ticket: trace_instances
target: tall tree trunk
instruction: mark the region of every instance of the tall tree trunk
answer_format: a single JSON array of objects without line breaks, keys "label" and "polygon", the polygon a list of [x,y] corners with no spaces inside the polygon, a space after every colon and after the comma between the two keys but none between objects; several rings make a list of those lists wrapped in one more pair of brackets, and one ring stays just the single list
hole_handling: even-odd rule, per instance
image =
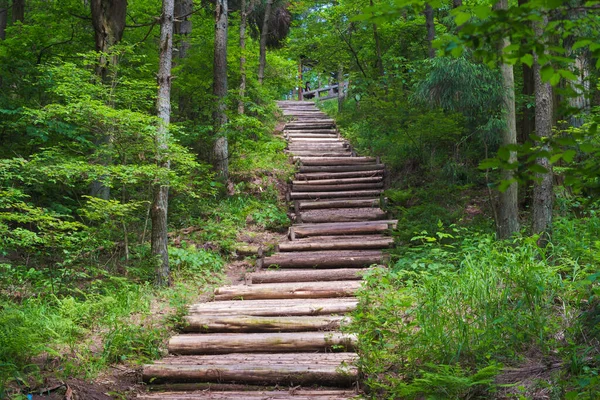
[{"label": "tall tree trunk", "polygon": [[[175,20],[174,25],[174,46],[178,47],[174,50],[177,59],[182,60],[187,57],[190,46],[190,36],[192,32],[192,23],[190,16],[193,11],[193,0],[175,0],[174,9],[174,16]],[[189,112],[190,105],[190,100],[189,96],[180,93],[178,96],[178,115],[184,118]],[[178,64],[176,59],[173,61],[174,65]]]},{"label": "tall tree trunk", "polygon": [[266,66],[266,48],[268,35],[269,25],[269,20],[271,16],[271,12],[273,3],[273,0],[267,0],[260,38],[260,54],[259,63],[258,80],[261,85],[263,84],[265,68]]},{"label": "tall tree trunk", "polygon": [[213,151],[213,156],[217,172],[225,181],[228,177],[228,142],[222,127],[227,122],[225,98],[227,94],[228,85],[227,82],[227,42],[228,20],[228,4],[227,0],[216,0],[215,25],[215,39],[213,73],[213,93],[217,102],[216,109],[214,113],[214,130],[216,138]]},{"label": "tall tree trunk", "polygon": [[[528,140],[535,130],[535,118],[534,107],[530,107],[529,101],[523,104],[521,111],[521,122],[519,132],[519,142],[523,143]],[[533,69],[523,62],[522,66],[523,86],[522,93],[527,100],[533,97],[535,92],[534,85]],[[518,5],[521,6],[527,3],[528,0],[518,0]]]},{"label": "tall tree trunk", "polygon": [[[498,216],[496,223],[497,238],[505,239],[519,231],[518,210],[518,185],[515,181],[504,192],[499,193]],[[502,133],[502,145],[505,146],[517,144],[516,120],[514,78],[513,66],[502,62],[500,67],[504,89],[503,98],[506,126]],[[499,0],[494,7],[497,9],[504,10],[508,10],[508,0]],[[513,179],[514,175],[513,170],[503,170],[502,175],[502,179],[507,181]],[[510,45],[510,41],[506,37],[499,45],[499,52],[502,54],[503,49]],[[510,152],[509,162],[514,163],[517,161],[517,156],[515,151]]]},{"label": "tall tree trunk", "polygon": [[426,21],[427,36],[428,48],[428,54],[429,58],[435,58],[435,50],[433,47],[433,42],[435,38],[435,34],[434,15],[433,9],[429,3],[426,3],[424,13]]},{"label": "tall tree trunk", "polygon": [[568,98],[568,102],[574,114],[579,114],[570,116],[569,121],[572,126],[576,127],[580,127],[583,125],[584,121],[582,114],[589,112],[590,103],[585,94],[589,92],[590,87],[589,80],[590,71],[589,67],[589,63],[585,54],[577,54],[575,57],[575,64],[572,66],[573,72],[577,77],[576,81],[571,83],[571,86],[576,95]]},{"label": "tall tree trunk", "polygon": [[303,72],[302,59],[300,59],[298,66],[298,77],[299,81],[298,92],[298,98],[299,102],[304,100],[303,93]]},{"label": "tall tree trunk", "polygon": [[4,40],[6,36],[6,30],[8,19],[8,9],[9,7],[8,0],[0,0],[0,40]]},{"label": "tall tree trunk", "polygon": [[97,70],[98,75],[104,80],[106,80],[109,66],[116,63],[116,57],[106,57],[112,47],[121,40],[124,31],[126,20],[127,0],[90,0],[91,9],[92,23],[94,28],[95,46],[96,51],[101,53]]},{"label": "tall tree trunk", "polygon": [[453,0],[453,8],[457,8],[463,5],[463,1],[461,0]]},{"label": "tall tree trunk", "polygon": [[244,100],[246,89],[246,38],[247,16],[247,0],[241,0],[240,21],[240,36],[239,40],[240,46],[240,85],[239,90],[238,113],[242,116],[245,112],[245,104]]},{"label": "tall tree trunk", "polygon": [[[550,238],[551,233],[553,202],[553,178],[552,167],[547,157],[542,157],[537,159],[537,164],[544,168],[549,172],[541,174],[537,174],[534,184],[533,195],[533,232],[540,234],[540,239],[538,244],[542,247],[546,246]],[[547,142],[543,140],[551,137],[552,131],[552,88],[549,82],[542,82],[541,70],[542,66],[538,63],[538,55],[534,53],[534,62],[533,67],[535,90],[535,101],[536,105],[535,114],[536,135],[542,139],[540,144],[542,150],[549,150]],[[536,36],[542,37],[544,27],[547,25],[547,17],[544,17],[544,21],[539,23],[534,23],[534,29]]]},{"label": "tall tree trunk", "polygon": [[14,23],[18,21],[22,22],[24,21],[25,11],[25,0],[13,0],[12,5],[12,22]]},{"label": "tall tree trunk", "polygon": [[[385,73],[383,65],[380,38],[378,33],[377,24],[373,22],[373,32],[375,44],[376,56],[376,69],[380,77],[383,77],[384,73]],[[373,8],[374,4],[373,0],[370,0],[370,6]]]},{"label": "tall tree trunk", "polygon": [[[163,0],[161,21],[159,71],[157,77],[158,83],[157,114],[161,121],[157,129],[155,140],[158,155],[157,160],[159,168],[170,169],[170,161],[167,154],[168,150],[169,130],[171,107],[171,81],[173,38],[174,4],[174,0]],[[154,186],[154,196],[151,211],[152,226],[151,239],[151,250],[153,255],[159,258],[160,262],[157,269],[157,284],[162,286],[171,284],[170,276],[168,250],[168,228],[167,224],[168,204],[168,195],[169,187],[167,182],[157,182]]]},{"label": "tall tree trunk", "polygon": [[338,105],[338,113],[341,113],[343,108],[344,96],[344,80],[343,65],[341,62],[338,67],[337,79],[338,83],[338,91],[337,95]]}]

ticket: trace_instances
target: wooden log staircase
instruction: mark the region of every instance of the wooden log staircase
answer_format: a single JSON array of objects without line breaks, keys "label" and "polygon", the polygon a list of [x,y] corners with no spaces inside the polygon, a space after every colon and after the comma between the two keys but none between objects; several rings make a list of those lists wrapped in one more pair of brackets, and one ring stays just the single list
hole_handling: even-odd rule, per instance
[{"label": "wooden log staircase", "polygon": [[170,355],[156,363],[144,366],[143,377],[151,389],[159,392],[138,396],[145,400],[248,399],[296,399],[334,400],[359,398],[359,372],[356,367],[355,336],[340,332],[340,326],[347,321],[347,314],[356,308],[357,301],[354,295],[359,288],[362,275],[368,267],[385,261],[385,251],[394,241],[386,234],[398,221],[388,220],[379,206],[384,184],[384,166],[374,158],[356,156],[348,142],[340,137],[334,122],[309,102],[286,101],[278,103],[284,115],[291,118],[284,129],[290,155],[299,168],[287,194],[294,207],[294,223],[289,232],[289,240],[279,244],[276,253],[258,260],[259,269],[246,284],[221,287],[215,290],[214,301],[192,305],[186,318],[187,324],[184,332],[170,339],[168,347]]}]

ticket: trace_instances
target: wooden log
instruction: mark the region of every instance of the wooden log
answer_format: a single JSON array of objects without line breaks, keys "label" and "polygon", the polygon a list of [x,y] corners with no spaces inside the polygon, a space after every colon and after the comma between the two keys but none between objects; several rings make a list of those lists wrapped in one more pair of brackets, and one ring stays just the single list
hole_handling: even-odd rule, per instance
[{"label": "wooden log", "polygon": [[372,177],[383,176],[383,170],[372,170],[370,171],[361,171],[339,172],[327,172],[299,173],[295,174],[295,179],[301,181],[311,181],[330,180],[347,179],[365,177]]},{"label": "wooden log", "polygon": [[264,361],[265,365],[273,364],[282,365],[311,365],[316,362],[323,365],[338,365],[344,363],[354,363],[358,358],[357,353],[347,352],[313,353],[294,353],[286,352],[284,353],[267,353],[263,354],[249,353],[235,353],[220,355],[193,355],[175,356],[171,355],[158,360],[153,363],[158,364],[193,365],[211,364],[209,365],[238,365],[245,362],[254,363]]},{"label": "wooden log", "polygon": [[294,159],[299,161],[302,165],[307,166],[341,166],[361,164],[372,164],[376,165],[376,158],[370,157],[353,157],[349,158],[339,157],[294,157]]},{"label": "wooden log", "polygon": [[365,171],[384,170],[384,164],[365,164],[363,165],[359,164],[357,165],[300,165],[298,169],[300,173],[321,172],[346,172]]},{"label": "wooden log", "polygon": [[195,334],[175,335],[169,341],[168,348],[170,353],[179,355],[204,354],[253,353],[284,352],[346,351],[355,350],[356,338],[352,335],[348,335],[337,332],[290,332],[288,333],[243,333]]},{"label": "wooden log", "polygon": [[296,131],[309,130],[326,129],[335,128],[335,123],[331,122],[324,122],[316,120],[311,122],[293,122],[286,124],[284,129],[287,131],[298,130]]},{"label": "wooden log", "polygon": [[378,207],[381,202],[379,198],[373,198],[369,199],[334,199],[330,200],[308,201],[298,201],[297,204],[299,210],[324,209],[339,208]]},{"label": "wooden log", "polygon": [[225,301],[195,304],[189,307],[189,312],[193,314],[224,315],[274,316],[332,315],[333,314],[344,314],[352,311],[356,308],[357,300],[353,298],[337,298],[333,299],[306,300],[300,303],[296,300],[289,301],[283,300]]},{"label": "wooden log", "polygon": [[237,285],[219,287],[214,291],[214,295],[215,300],[228,300],[241,299],[246,300],[269,299],[320,298],[347,297],[353,296],[360,286],[359,282],[349,281],[336,281],[332,282],[314,282],[302,283],[294,282],[267,284]]},{"label": "wooden log", "polygon": [[296,192],[325,192],[348,191],[370,190],[375,189],[383,188],[383,181],[367,183],[341,184],[328,185],[313,183],[300,183],[292,186],[292,190]]},{"label": "wooden log", "polygon": [[382,182],[384,176],[380,175],[373,176],[350,178],[329,179],[311,180],[293,180],[292,184],[298,187],[302,187],[306,185],[342,185],[347,184],[370,183],[375,183]]},{"label": "wooden log", "polygon": [[325,136],[321,137],[304,137],[290,138],[289,143],[339,143],[340,141],[341,140],[337,137],[331,136]]},{"label": "wooden log", "polygon": [[[349,235],[347,240],[324,241],[320,239],[315,241],[305,242],[294,241],[290,242],[282,243],[279,246],[279,251],[284,252],[309,251],[332,250],[369,249],[383,249],[391,247],[394,242],[393,238],[386,237],[371,239],[354,239]],[[361,238],[364,236],[357,236]]]},{"label": "wooden log", "polygon": [[343,235],[358,235],[384,233],[388,231],[391,225],[383,221],[373,221],[373,224],[344,223],[330,224],[315,224],[315,226],[298,225],[290,228],[289,234],[291,239],[314,236]]},{"label": "wooden log", "polygon": [[325,128],[327,129],[322,129],[306,130],[298,131],[296,130],[288,131],[284,129],[283,134],[286,135],[301,135],[322,134],[328,134],[337,136],[338,134],[337,130],[335,129],[331,129]]},{"label": "wooden log", "polygon": [[[199,386],[197,383],[194,387],[205,391],[197,393],[186,393],[176,392],[146,395],[148,394],[137,395],[136,399],[141,400],[241,400],[344,400],[356,399],[356,392],[345,390],[330,390],[326,391],[322,390],[297,390],[281,391],[274,387],[274,391],[266,391],[264,387],[261,387],[262,391],[251,392],[245,391],[232,391],[226,390],[220,392],[216,385],[210,386]],[[170,387],[182,387],[178,386],[170,385]]]},{"label": "wooden log", "polygon": [[328,157],[326,158],[333,157],[352,157],[352,154],[350,150],[341,150],[337,151],[333,150],[320,151],[312,150],[310,151],[286,151],[286,153],[290,154],[294,157]]},{"label": "wooden log", "polygon": [[324,223],[347,222],[373,221],[386,219],[387,213],[378,208],[347,208],[345,209],[336,209],[310,210],[305,212],[301,212],[298,216],[303,223]]},{"label": "wooden log", "polygon": [[385,257],[380,251],[372,250],[364,250],[352,252],[346,250],[344,251],[322,251],[300,252],[296,253],[288,252],[277,253],[269,257],[264,257],[264,265],[267,266],[275,265],[284,268],[309,268],[366,267],[375,264],[381,263]]},{"label": "wooden log", "polygon": [[360,269],[350,268],[348,269],[328,269],[324,270],[308,269],[285,270],[267,271],[253,273],[249,276],[253,283],[272,283],[295,282],[339,281],[344,280],[361,280],[363,275],[368,269]]},{"label": "wooden log", "polygon": [[371,198],[382,194],[384,190],[378,189],[380,190],[365,190],[343,191],[317,192],[290,192],[289,196],[291,200],[307,200],[312,199],[316,200],[330,198],[360,197],[367,197]]},{"label": "wooden log", "polygon": [[143,372],[143,381],[152,383],[171,382],[243,382],[249,384],[280,384],[309,385],[316,384],[346,387],[352,386],[357,378],[357,369],[349,364],[333,365],[308,364],[290,365],[267,364],[260,361],[254,364],[224,365],[217,368],[213,365],[198,365],[157,364],[145,366]]},{"label": "wooden log", "polygon": [[230,316],[188,315],[184,317],[185,324],[184,329],[185,332],[217,333],[219,332],[291,332],[314,331],[324,331],[339,330],[341,321],[348,321],[347,317],[339,316],[323,316],[279,317],[262,317],[238,315]]}]

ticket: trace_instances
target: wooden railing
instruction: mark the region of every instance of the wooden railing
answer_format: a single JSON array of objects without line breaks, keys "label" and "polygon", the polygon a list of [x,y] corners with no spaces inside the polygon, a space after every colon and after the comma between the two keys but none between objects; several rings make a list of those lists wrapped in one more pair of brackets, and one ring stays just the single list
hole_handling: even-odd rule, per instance
[{"label": "wooden railing", "polygon": [[[314,99],[325,100],[335,98],[338,96],[339,84],[330,85],[314,90],[306,91],[302,90],[300,93],[300,97],[299,100],[309,100]],[[342,82],[342,91],[347,90],[348,86],[348,82]]]}]

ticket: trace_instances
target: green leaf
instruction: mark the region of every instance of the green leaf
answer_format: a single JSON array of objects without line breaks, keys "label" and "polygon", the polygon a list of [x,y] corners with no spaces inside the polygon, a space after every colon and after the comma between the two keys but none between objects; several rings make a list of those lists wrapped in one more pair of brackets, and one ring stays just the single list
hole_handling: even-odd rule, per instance
[{"label": "green leaf", "polygon": [[555,154],[551,157],[550,158],[550,162],[551,164],[555,164],[557,162],[563,157],[563,153],[557,153],[559,154]]},{"label": "green leaf", "polygon": [[469,21],[471,17],[470,14],[463,12],[457,12],[455,18],[455,22],[458,26],[462,25],[468,21]]},{"label": "green leaf", "polygon": [[549,81],[552,86],[556,86],[560,81],[560,74],[558,73],[554,73],[550,79],[550,81]]},{"label": "green leaf", "polygon": [[473,10],[474,14],[480,19],[485,19],[490,15],[492,10],[490,6],[488,5],[482,5],[475,7]]},{"label": "green leaf", "polygon": [[525,64],[530,67],[532,67],[534,60],[532,54],[526,54],[521,57],[521,62]]},{"label": "green leaf", "polygon": [[544,174],[548,173],[548,170],[544,167],[538,164],[534,164],[529,167],[529,170],[534,173]]},{"label": "green leaf", "polygon": [[571,149],[566,151],[565,151],[562,158],[567,162],[572,162],[576,154],[576,151]]},{"label": "green leaf", "polygon": [[543,81],[546,82],[548,81],[554,76],[555,72],[551,65],[546,65],[541,68],[541,76]]},{"label": "green leaf", "polygon": [[571,48],[572,50],[576,50],[587,46],[593,43],[592,40],[588,39],[583,39],[575,42]]},{"label": "green leaf", "polygon": [[575,81],[579,78],[571,71],[562,69],[557,72],[566,79],[573,81]]},{"label": "green leaf", "polygon": [[478,167],[479,169],[483,169],[483,170],[487,169],[496,168],[500,166],[500,161],[497,159],[486,159],[486,160],[481,161]]}]

